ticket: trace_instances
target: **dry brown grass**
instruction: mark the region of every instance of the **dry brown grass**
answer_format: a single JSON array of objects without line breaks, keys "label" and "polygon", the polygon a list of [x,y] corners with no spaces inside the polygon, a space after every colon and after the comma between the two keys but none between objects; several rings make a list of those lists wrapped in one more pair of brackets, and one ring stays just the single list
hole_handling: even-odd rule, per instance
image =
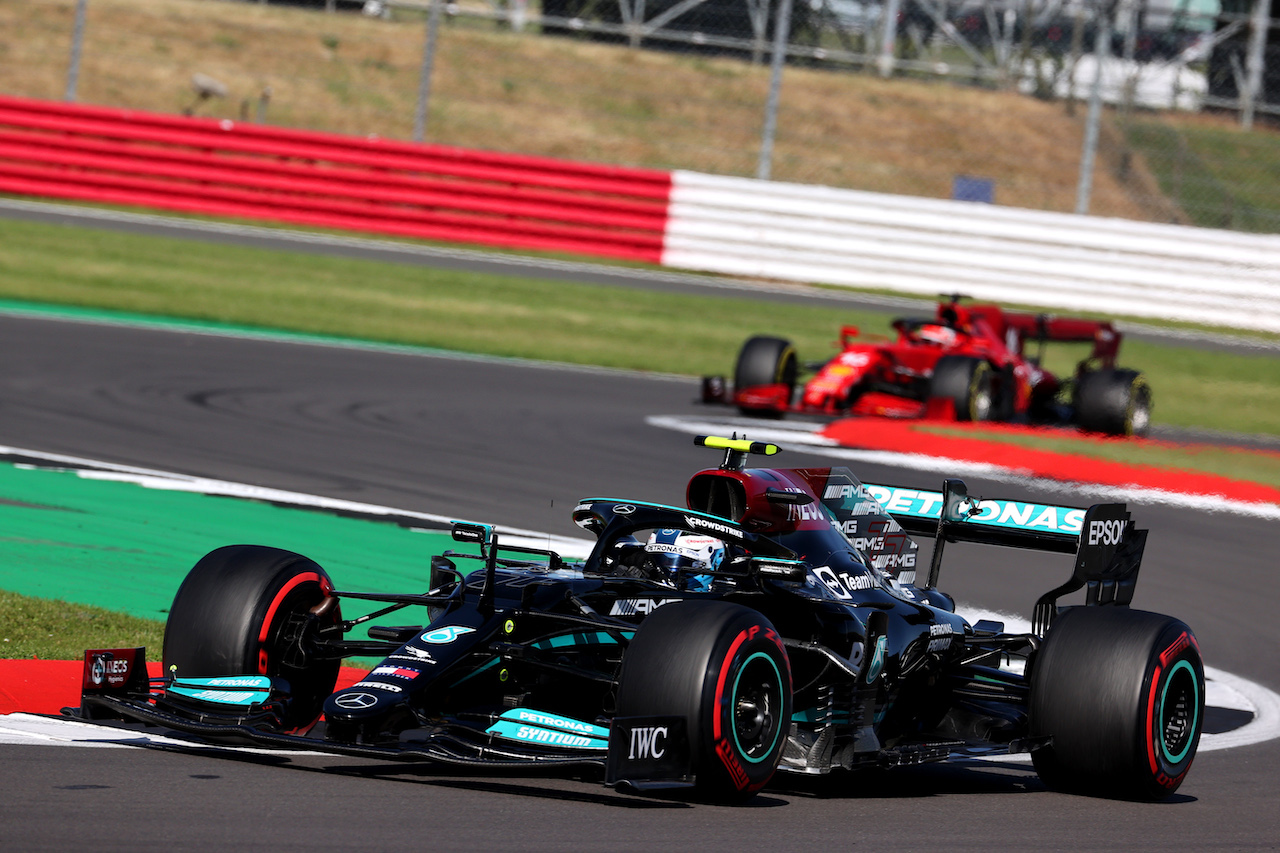
[{"label": "dry brown grass", "polygon": [[[430,142],[609,163],[755,175],[769,69],[749,64],[510,32],[494,24],[456,19],[441,32],[427,131]],[[253,119],[264,89],[271,89],[265,117],[274,124],[398,138],[412,137],[424,32],[420,20],[394,21],[227,0],[89,0],[85,48],[78,89],[80,102],[174,113],[195,105],[191,76],[201,72],[227,84],[228,97],[196,105],[198,113]],[[773,170],[774,179],[946,198],[957,174],[992,178],[1000,204],[1064,211],[1074,210],[1084,112],[1014,93],[911,80],[885,81],[870,75],[787,68]],[[0,5],[0,93],[60,100],[65,89],[75,0],[4,0]],[[1139,159],[1122,160],[1114,143],[1096,172],[1091,213],[1129,218],[1177,219]]]}]

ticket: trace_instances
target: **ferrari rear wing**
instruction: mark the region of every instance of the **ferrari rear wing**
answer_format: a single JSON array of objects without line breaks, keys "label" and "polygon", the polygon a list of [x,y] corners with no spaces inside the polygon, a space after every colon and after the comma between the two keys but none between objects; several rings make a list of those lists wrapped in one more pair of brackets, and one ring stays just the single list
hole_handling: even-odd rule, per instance
[{"label": "ferrari rear wing", "polygon": [[909,533],[932,536],[935,542],[926,589],[936,588],[946,542],[969,542],[1077,555],[1072,578],[1037,600],[1032,630],[1043,637],[1057,611],[1056,598],[1085,587],[1087,605],[1126,605],[1131,602],[1148,531],[1136,529],[1125,504],[1096,504],[1087,509],[1004,500],[972,500],[962,479],[947,479],[941,492],[866,484],[865,489]]}]

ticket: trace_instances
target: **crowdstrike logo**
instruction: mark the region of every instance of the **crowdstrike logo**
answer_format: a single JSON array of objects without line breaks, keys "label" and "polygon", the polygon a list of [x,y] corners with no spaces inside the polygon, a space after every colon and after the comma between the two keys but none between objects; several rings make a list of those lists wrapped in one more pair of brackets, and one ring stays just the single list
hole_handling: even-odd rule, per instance
[{"label": "crowdstrike logo", "polygon": [[742,533],[735,528],[724,524],[692,516],[685,516],[686,523],[692,528],[700,528],[709,530],[736,538],[741,538]]}]

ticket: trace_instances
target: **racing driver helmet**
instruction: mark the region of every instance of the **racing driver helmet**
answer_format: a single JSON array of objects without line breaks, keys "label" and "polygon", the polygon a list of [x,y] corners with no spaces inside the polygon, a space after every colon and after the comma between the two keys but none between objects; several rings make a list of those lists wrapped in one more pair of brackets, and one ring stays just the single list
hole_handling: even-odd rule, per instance
[{"label": "racing driver helmet", "polygon": [[955,344],[958,338],[956,331],[948,326],[937,324],[925,324],[920,327],[917,333],[920,339],[926,342],[944,346],[950,346]]},{"label": "racing driver helmet", "polygon": [[650,563],[661,572],[664,580],[673,585],[679,585],[682,578],[685,582],[685,588],[691,591],[707,591],[711,589],[712,576],[703,572],[716,571],[723,563],[726,550],[725,545],[720,539],[702,534],[667,528],[656,530],[651,534],[645,547]]}]

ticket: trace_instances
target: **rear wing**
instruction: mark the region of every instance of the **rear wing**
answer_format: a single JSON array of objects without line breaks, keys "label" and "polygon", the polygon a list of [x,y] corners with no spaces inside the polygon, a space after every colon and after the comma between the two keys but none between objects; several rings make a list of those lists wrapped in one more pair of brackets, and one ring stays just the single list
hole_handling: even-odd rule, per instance
[{"label": "rear wing", "polygon": [[866,490],[909,533],[934,537],[935,542],[926,590],[936,588],[946,542],[968,542],[1076,555],[1072,578],[1038,599],[1033,618],[1033,631],[1043,637],[1058,610],[1058,597],[1085,588],[1087,605],[1128,605],[1132,599],[1148,531],[1136,529],[1125,504],[1096,504],[1087,509],[1007,500],[971,499],[962,479],[946,479],[941,493],[893,486],[865,485]]},{"label": "rear wing", "polygon": [[1065,342],[1094,343],[1091,357],[1100,360],[1104,367],[1114,367],[1123,335],[1111,322],[1059,317],[1043,314],[1021,314],[1006,312],[1002,316],[1007,329],[1012,330],[1018,338],[1020,353],[1027,342]]}]

